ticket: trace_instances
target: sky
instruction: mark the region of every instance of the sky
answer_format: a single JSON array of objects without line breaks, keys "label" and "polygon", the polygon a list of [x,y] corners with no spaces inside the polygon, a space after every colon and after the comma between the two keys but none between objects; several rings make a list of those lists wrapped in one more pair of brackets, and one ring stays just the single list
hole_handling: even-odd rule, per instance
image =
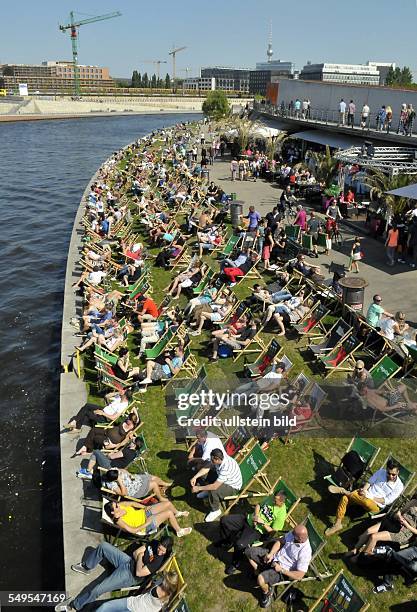
[{"label": "sky", "polygon": [[417,81],[417,0],[212,0],[205,2],[186,0],[158,0],[154,2],[139,0],[17,0],[0,4],[0,63],[37,63],[49,59],[72,59],[70,36],[59,31],[58,24],[68,24],[71,9],[81,19],[119,10],[121,17],[82,26],[79,37],[79,63],[108,66],[113,77],[130,77],[133,71],[156,73],[155,65],[143,63],[147,60],[167,60],[161,67],[161,76],[172,71],[172,60],[167,54],[174,46],[187,48],[177,55],[177,77],[184,77],[189,67],[188,76],[196,76],[201,66],[215,65],[254,68],[257,61],[265,61],[271,20],[274,58],[294,62],[299,70],[307,62],[365,63],[369,60],[394,61],[401,66],[410,65]]}]

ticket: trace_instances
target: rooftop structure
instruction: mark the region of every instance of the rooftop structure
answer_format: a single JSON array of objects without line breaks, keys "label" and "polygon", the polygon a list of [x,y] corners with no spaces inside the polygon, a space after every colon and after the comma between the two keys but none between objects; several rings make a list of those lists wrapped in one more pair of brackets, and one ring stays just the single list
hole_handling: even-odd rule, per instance
[{"label": "rooftop structure", "polygon": [[366,65],[374,67],[379,71],[380,76],[380,80],[379,84],[381,85],[385,85],[386,79],[388,72],[391,67],[394,69],[396,68],[396,63],[394,62],[384,62],[372,61],[368,61]]},{"label": "rooftop structure", "polygon": [[415,148],[407,147],[374,147],[369,143],[365,142],[361,147],[353,147],[339,152],[334,155],[336,159],[346,164],[357,164],[363,167],[381,171],[387,174],[394,175],[401,173],[411,175],[417,174],[417,152]]}]

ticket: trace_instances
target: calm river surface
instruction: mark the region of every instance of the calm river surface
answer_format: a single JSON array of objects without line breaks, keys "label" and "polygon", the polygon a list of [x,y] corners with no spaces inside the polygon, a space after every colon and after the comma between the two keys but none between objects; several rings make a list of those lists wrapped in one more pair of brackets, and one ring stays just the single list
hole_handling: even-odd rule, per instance
[{"label": "calm river surface", "polygon": [[63,589],[63,579],[59,460],[59,395],[60,337],[65,266],[73,221],[81,196],[90,177],[109,155],[135,139],[163,126],[194,119],[199,115],[174,114],[8,123],[0,124],[0,314],[1,319],[0,350],[1,375],[0,382],[0,590]]}]

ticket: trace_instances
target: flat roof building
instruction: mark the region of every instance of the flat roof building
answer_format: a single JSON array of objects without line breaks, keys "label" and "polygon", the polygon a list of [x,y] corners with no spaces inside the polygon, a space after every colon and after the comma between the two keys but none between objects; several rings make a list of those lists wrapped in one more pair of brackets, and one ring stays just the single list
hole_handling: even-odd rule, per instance
[{"label": "flat roof building", "polygon": [[358,85],[380,85],[380,75],[379,71],[374,65],[354,64],[319,63],[313,64],[308,62],[303,68],[299,76],[300,80],[314,80],[330,82],[337,82]]},{"label": "flat roof building", "polygon": [[[41,93],[73,93],[74,87],[74,66],[71,61],[46,61],[39,64],[0,64],[0,78],[1,86],[14,91],[18,88],[19,83],[27,83],[29,94],[39,91]],[[79,65],[78,70],[81,91],[89,92],[103,89],[114,88],[115,84],[109,73],[109,69],[106,67]]]}]

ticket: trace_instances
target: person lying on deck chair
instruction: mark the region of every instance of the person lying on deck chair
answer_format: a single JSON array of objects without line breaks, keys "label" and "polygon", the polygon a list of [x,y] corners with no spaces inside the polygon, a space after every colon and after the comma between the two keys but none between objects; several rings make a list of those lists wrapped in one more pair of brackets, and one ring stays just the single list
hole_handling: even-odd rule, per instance
[{"label": "person lying on deck chair", "polygon": [[[61,604],[59,604],[54,608],[59,612],[74,610],[80,610],[90,603],[95,601],[102,595],[123,588],[145,584],[150,577],[157,573],[172,553],[173,539],[167,535],[158,540],[154,540],[145,545],[138,546],[133,552],[131,556],[122,551],[108,542],[103,542],[96,548],[89,551],[84,560],[71,566],[72,571],[86,575],[90,575],[97,566],[105,559],[112,568],[111,574],[103,573],[101,578],[97,579],[74,598],[70,598]],[[110,602],[114,605],[114,601]]]},{"label": "person lying on deck chair", "polygon": [[272,586],[277,583],[284,580],[301,580],[308,570],[312,555],[311,545],[309,541],[307,528],[303,525],[297,525],[293,530],[275,542],[270,550],[265,547],[251,547],[247,549],[245,553],[254,571],[258,573],[257,582],[262,591],[262,595],[260,605],[263,608],[269,607],[273,599],[273,591]]},{"label": "person lying on deck chair", "polygon": [[258,329],[256,321],[252,318],[247,321],[245,326],[236,331],[231,328],[216,330],[212,332],[213,342],[213,352],[210,361],[218,361],[218,351],[220,343],[231,347],[234,350],[241,350],[250,345],[252,339],[256,336]]},{"label": "person lying on deck chair", "polygon": [[173,353],[170,351],[165,351],[164,355],[157,361],[148,360],[146,364],[146,369],[145,378],[138,384],[143,385],[138,392],[145,393],[148,385],[163,379],[168,379],[177,374],[184,362],[184,349],[182,345],[178,344]]},{"label": "person lying on deck chair", "polygon": [[[242,487],[242,475],[238,464],[235,459],[229,456],[220,449],[214,449],[210,455],[212,467],[202,467],[190,481],[192,493],[196,493],[199,499],[203,499],[207,497],[211,511],[205,516],[205,522],[213,522],[221,515],[222,511],[220,507],[221,501],[226,497],[232,495],[237,495]],[[197,480],[205,476],[211,481],[207,484],[197,484]]]},{"label": "person lying on deck chair", "polygon": [[132,497],[140,499],[152,494],[156,496],[159,501],[165,501],[164,494],[165,490],[171,486],[173,482],[167,482],[156,476],[146,473],[138,473],[132,474],[123,469],[111,469],[101,475],[101,480],[102,486],[124,497]]},{"label": "person lying on deck chair", "polygon": [[399,464],[393,459],[389,459],[385,468],[380,469],[371,476],[366,484],[359,489],[352,492],[348,491],[342,487],[331,485],[327,488],[331,493],[338,494],[342,494],[336,513],[336,521],[333,527],[328,528],[325,532],[326,537],[332,535],[343,529],[342,521],[346,513],[349,504],[359,505],[367,511],[375,513],[392,504],[402,493],[404,486],[399,476]]},{"label": "person lying on deck chair", "polygon": [[93,427],[88,434],[84,441],[84,443],[74,456],[84,455],[90,453],[95,449],[99,450],[103,448],[107,450],[116,449],[124,444],[126,439],[131,439],[133,436],[133,431],[140,422],[140,419],[136,412],[132,412],[122,423],[109,428],[99,427]]},{"label": "person lying on deck chair", "polygon": [[115,450],[106,454],[100,450],[94,450],[88,460],[87,468],[82,467],[77,471],[76,476],[81,479],[92,480],[93,476],[93,472],[96,466],[104,468],[108,470],[112,468],[125,469],[141,454],[144,449],[144,440],[142,436],[137,436],[136,438],[132,439],[130,443],[124,446],[119,450]]},{"label": "person lying on deck chair", "polygon": [[215,546],[227,549],[234,545],[233,555],[231,564],[226,567],[226,574],[230,575],[238,571],[243,554],[246,548],[250,546],[258,540],[265,540],[283,529],[287,513],[285,502],[286,494],[282,491],[273,496],[273,503],[257,504],[253,513],[249,514],[231,514],[224,516],[220,519],[220,531],[222,538],[214,544]]},{"label": "person lying on deck chair", "polygon": [[192,532],[192,527],[181,528],[178,523],[177,518],[190,515],[188,511],[178,511],[170,501],[166,500],[149,506],[145,506],[139,502],[128,501],[118,502],[110,501],[106,503],[104,508],[107,515],[110,516],[114,523],[123,530],[134,535],[142,534],[148,535],[157,532],[159,526],[165,522],[169,522],[170,525],[176,533],[177,537],[184,537]]},{"label": "person lying on deck chair", "polygon": [[417,414],[417,403],[410,400],[407,387],[403,384],[399,384],[396,388],[392,388],[388,383],[377,389],[371,388],[365,383],[358,384],[358,393],[364,405],[381,413],[388,413],[395,410],[407,410],[414,415]]},{"label": "person lying on deck chair", "polygon": [[132,392],[129,388],[121,392],[108,393],[105,397],[107,404],[103,407],[91,403],[87,403],[79,410],[77,414],[70,418],[67,424],[64,429],[74,433],[78,433],[83,425],[93,427],[98,423],[107,423],[116,419],[121,416],[128,406],[132,396]]}]

